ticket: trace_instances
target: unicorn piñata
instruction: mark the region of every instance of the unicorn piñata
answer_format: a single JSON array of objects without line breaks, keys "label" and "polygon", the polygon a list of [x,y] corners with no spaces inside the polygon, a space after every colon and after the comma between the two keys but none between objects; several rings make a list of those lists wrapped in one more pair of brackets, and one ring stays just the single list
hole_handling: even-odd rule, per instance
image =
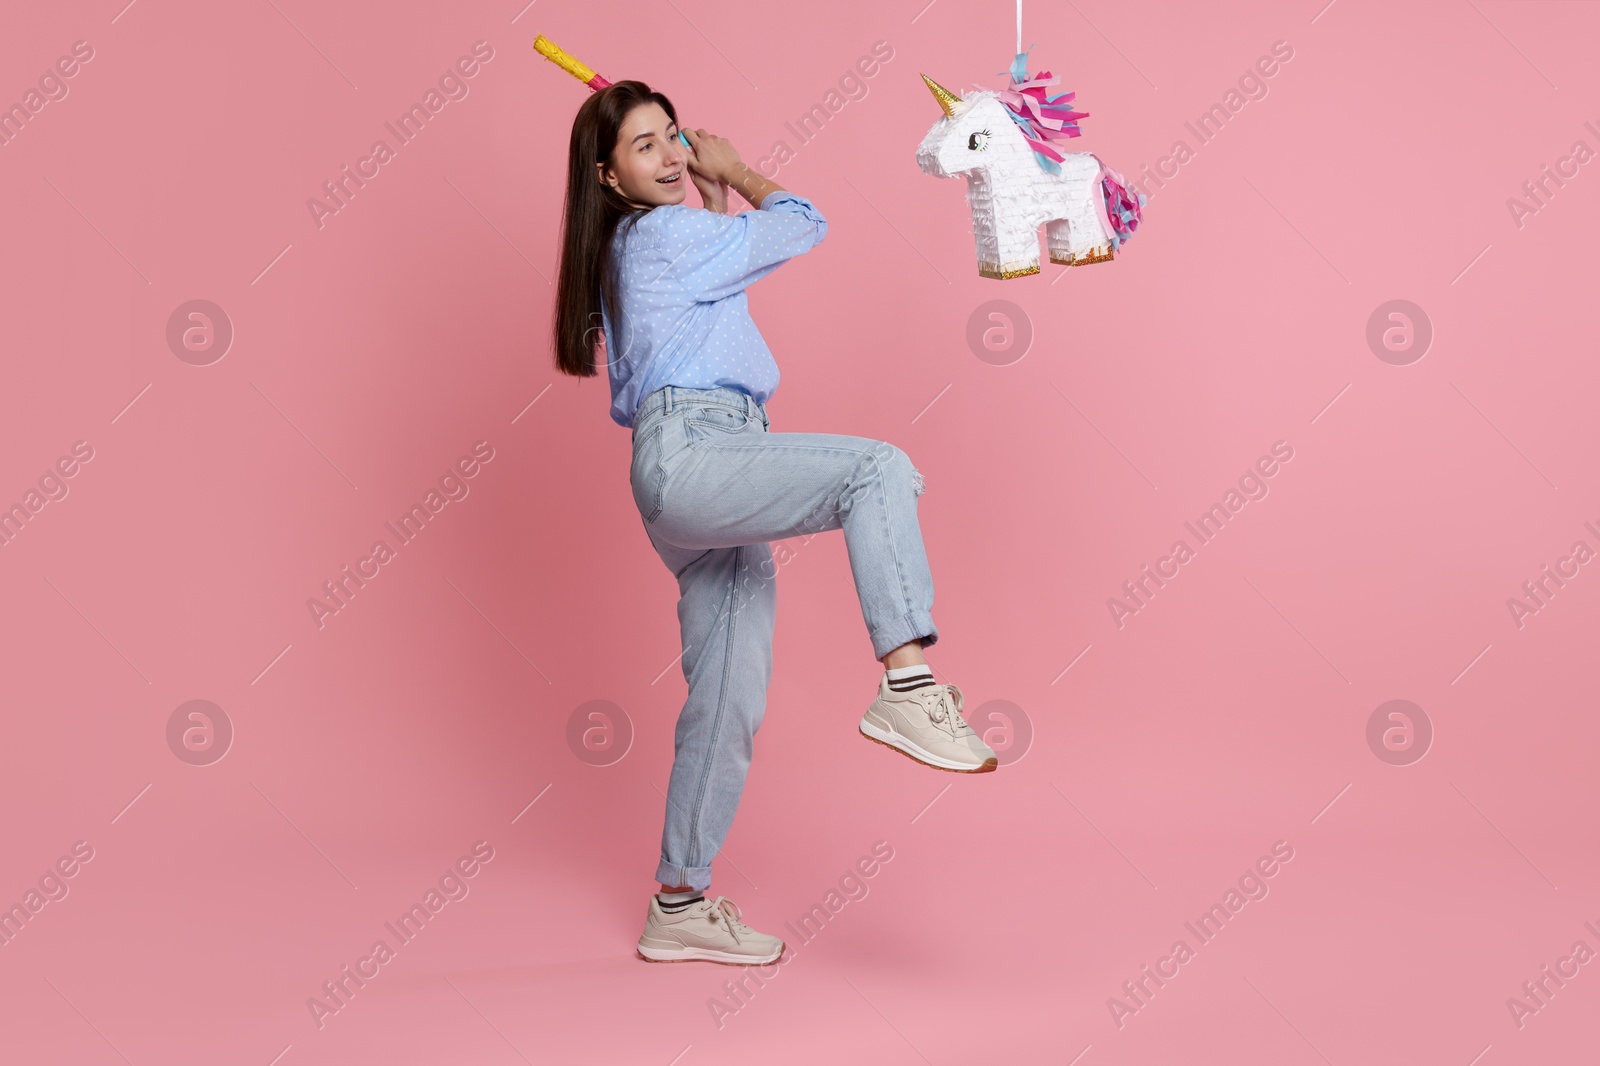
[{"label": "unicorn pi\u00f1ata", "polygon": [[1010,87],[1005,91],[977,90],[958,96],[922,75],[944,113],[918,147],[917,160],[922,171],[940,177],[966,176],[980,275],[1001,280],[1040,272],[1037,228],[1043,222],[1050,261],[1065,266],[1108,261],[1138,227],[1146,197],[1127,188],[1123,177],[1090,153],[1060,153],[1052,143],[1081,135],[1076,121],[1088,115],[1069,109],[1074,92],[1047,96],[1045,87],[1060,81],[1045,70],[1031,79],[1026,71],[1027,52],[1017,53],[1010,67]]}]

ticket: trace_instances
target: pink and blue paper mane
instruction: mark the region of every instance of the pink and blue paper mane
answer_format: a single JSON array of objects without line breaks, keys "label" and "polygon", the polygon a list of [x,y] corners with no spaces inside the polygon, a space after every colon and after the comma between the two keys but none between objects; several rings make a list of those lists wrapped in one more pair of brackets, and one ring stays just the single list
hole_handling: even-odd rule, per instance
[{"label": "pink and blue paper mane", "polygon": [[1088,113],[1071,110],[1070,104],[1076,93],[1068,92],[1049,97],[1045,87],[1059,83],[1059,79],[1046,70],[1031,78],[1027,72],[1028,51],[1016,54],[1009,69],[1010,87],[996,92],[1008,115],[1018,126],[1041,166],[1051,174],[1059,174],[1062,155],[1051,145],[1050,141],[1064,141],[1081,135],[1077,120],[1088,117]]},{"label": "pink and blue paper mane", "polygon": [[[995,91],[1006,113],[1019,128],[1040,166],[1052,174],[1060,175],[1063,156],[1052,142],[1063,142],[1081,135],[1078,120],[1088,117],[1090,113],[1072,110],[1071,104],[1076,93],[1068,92],[1049,95],[1046,88],[1061,82],[1047,70],[1030,77],[1026,69],[1030,50],[1015,55],[1008,72],[1010,83],[1008,89]],[[1113,248],[1119,247],[1137,230],[1146,196],[1128,189],[1122,176],[1107,168],[1103,181],[1102,219],[1106,224]]]}]

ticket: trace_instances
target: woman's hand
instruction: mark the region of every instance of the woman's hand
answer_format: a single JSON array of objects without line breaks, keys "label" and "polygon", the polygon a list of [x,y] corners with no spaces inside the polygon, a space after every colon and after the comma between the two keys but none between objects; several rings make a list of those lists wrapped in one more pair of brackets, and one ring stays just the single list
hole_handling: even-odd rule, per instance
[{"label": "woman's hand", "polygon": [[728,183],[700,175],[694,167],[694,150],[691,146],[689,150],[689,176],[702,197],[704,208],[722,214],[727,213],[728,201]]},{"label": "woman's hand", "polygon": [[688,165],[692,179],[704,195],[707,189],[701,185],[701,179],[718,182],[725,209],[726,191],[729,186],[738,190],[757,209],[769,193],[782,190],[782,186],[760,174],[743,162],[728,139],[707,133],[704,129],[685,130],[691,144]]},{"label": "woman's hand", "polygon": [[690,144],[689,166],[692,176],[703,177],[724,185],[729,184],[744,171],[744,166],[737,151],[727,138],[709,134],[705,129],[684,130]]}]

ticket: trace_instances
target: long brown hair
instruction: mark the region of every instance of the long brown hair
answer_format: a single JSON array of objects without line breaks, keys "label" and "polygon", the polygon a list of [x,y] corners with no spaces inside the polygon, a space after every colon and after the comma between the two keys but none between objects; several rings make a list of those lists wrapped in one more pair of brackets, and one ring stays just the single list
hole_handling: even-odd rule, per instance
[{"label": "long brown hair", "polygon": [[595,347],[601,324],[601,293],[615,332],[622,328],[611,244],[620,222],[635,223],[648,209],[634,207],[616,190],[598,180],[596,164],[610,160],[617,145],[620,128],[633,108],[653,102],[660,105],[674,124],[678,119],[669,99],[638,80],[622,80],[591,94],[579,109],[572,125],[553,335],[557,371],[579,377],[596,376]]}]

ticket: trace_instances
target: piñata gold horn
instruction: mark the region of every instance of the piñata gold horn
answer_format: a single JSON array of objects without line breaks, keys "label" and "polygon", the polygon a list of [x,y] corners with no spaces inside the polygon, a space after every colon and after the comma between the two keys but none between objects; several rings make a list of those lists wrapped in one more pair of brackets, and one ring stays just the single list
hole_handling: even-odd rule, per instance
[{"label": "pi\u00f1ata gold horn", "polygon": [[948,117],[954,117],[968,106],[965,101],[924,74],[920,75],[939,104],[944,114]]}]

